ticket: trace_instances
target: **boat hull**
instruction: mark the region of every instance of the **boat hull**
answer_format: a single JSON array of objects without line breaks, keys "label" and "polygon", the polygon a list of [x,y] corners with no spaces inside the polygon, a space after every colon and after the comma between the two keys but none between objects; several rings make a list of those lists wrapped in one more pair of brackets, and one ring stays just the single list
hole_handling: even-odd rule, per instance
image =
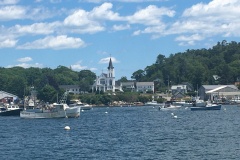
[{"label": "boat hull", "polygon": [[182,108],[180,107],[182,106],[178,106],[170,105],[172,106],[160,108],[160,110],[174,110]]},{"label": "boat hull", "polygon": [[192,107],[190,108],[192,112],[193,111],[197,111],[210,110],[221,110],[221,105],[211,105],[213,106],[209,106],[197,107]]},{"label": "boat hull", "polygon": [[60,111],[55,111],[51,112],[53,111],[45,112],[33,112],[25,110],[20,112],[20,117],[23,118],[40,118],[38,119],[45,118],[65,118],[66,116],[66,112],[64,110]]},{"label": "boat hull", "polygon": [[20,112],[24,109],[16,109],[14,110],[4,111],[0,112],[0,116],[20,116]]},{"label": "boat hull", "polygon": [[68,118],[75,118],[80,116],[80,113],[81,107],[76,107],[78,106],[74,107],[70,107],[66,109],[66,114]]}]

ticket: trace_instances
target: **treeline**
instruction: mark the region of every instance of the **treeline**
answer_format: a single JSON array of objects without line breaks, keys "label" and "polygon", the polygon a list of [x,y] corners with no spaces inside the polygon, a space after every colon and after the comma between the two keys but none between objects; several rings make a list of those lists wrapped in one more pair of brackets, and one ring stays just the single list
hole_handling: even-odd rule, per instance
[{"label": "treeline", "polygon": [[151,65],[146,67],[144,70],[140,69],[133,73],[131,78],[136,79],[136,81],[153,81],[157,82],[157,90],[165,90],[167,85],[171,85],[180,84],[186,82],[192,84],[195,90],[202,85],[214,85],[219,84],[223,85],[228,84],[232,84],[240,80],[240,43],[233,41],[229,43],[224,40],[222,42],[218,42],[216,45],[211,48],[207,49],[187,50],[182,53],[171,54],[168,58],[161,54],[158,55],[155,63]]},{"label": "treeline", "polygon": [[69,68],[62,66],[60,66],[55,69],[45,68],[32,68],[34,67],[28,68],[17,67],[9,68],[0,68],[0,90],[8,92],[16,95],[20,98],[23,98],[24,94],[26,96],[30,95],[30,91],[33,86],[37,93],[37,98],[46,102],[57,102],[57,95],[62,95],[64,91],[59,88],[60,85],[79,85],[83,91],[88,91],[90,85],[92,85],[96,77],[95,73],[88,70],[83,70],[79,72],[74,71]]}]

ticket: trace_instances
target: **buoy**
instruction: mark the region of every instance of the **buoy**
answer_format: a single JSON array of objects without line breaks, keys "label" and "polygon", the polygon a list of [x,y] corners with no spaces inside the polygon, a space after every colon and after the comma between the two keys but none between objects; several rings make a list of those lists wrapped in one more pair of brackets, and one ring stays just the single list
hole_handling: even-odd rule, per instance
[{"label": "buoy", "polygon": [[109,112],[104,112],[107,114]]},{"label": "buoy", "polygon": [[84,112],[83,108],[81,111]]},{"label": "buoy", "polygon": [[65,126],[64,130],[65,129],[66,130],[70,130],[70,127],[69,126]]},{"label": "buoy", "polygon": [[177,118],[176,114],[175,116],[172,117]]},{"label": "buoy", "polygon": [[174,116],[174,113],[171,113],[172,116]]}]

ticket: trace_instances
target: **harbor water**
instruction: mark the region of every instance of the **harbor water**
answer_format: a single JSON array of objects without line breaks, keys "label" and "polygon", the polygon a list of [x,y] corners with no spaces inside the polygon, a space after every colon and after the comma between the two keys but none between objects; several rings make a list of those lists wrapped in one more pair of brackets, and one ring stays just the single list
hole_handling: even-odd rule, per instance
[{"label": "harbor water", "polygon": [[[146,106],[140,107],[96,107],[91,110],[84,111],[79,118],[47,119],[22,119],[19,117],[0,117],[1,126],[0,141],[1,159],[8,160],[32,160],[57,159],[80,160],[85,159],[108,160],[139,160],[144,159],[154,160],[158,159],[169,160],[175,159],[184,160],[204,160],[213,160],[240,159],[240,107],[234,106],[225,106],[219,111],[191,111],[188,109],[183,109],[171,111],[160,111],[158,107]],[[70,127],[70,130],[65,130],[66,125]]]}]

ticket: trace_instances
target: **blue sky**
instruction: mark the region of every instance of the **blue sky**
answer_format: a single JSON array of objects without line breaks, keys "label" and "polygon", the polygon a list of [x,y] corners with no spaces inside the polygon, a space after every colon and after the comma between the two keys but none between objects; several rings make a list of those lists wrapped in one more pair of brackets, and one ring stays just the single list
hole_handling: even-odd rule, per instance
[{"label": "blue sky", "polygon": [[38,67],[42,68],[47,67],[54,69],[60,65],[73,68],[71,69],[78,71],[85,69],[89,69],[98,75],[107,71],[107,67],[109,60],[111,56],[115,69],[115,73],[116,79],[126,76],[129,80],[133,72],[153,64],[160,53],[167,57],[178,52],[183,52],[189,49],[193,49],[210,48],[218,42],[223,40],[239,42],[240,30],[240,0],[122,0],[19,0],[0,0],[0,52],[1,60],[0,66],[7,68],[15,66],[20,66],[25,68],[32,67]]}]

